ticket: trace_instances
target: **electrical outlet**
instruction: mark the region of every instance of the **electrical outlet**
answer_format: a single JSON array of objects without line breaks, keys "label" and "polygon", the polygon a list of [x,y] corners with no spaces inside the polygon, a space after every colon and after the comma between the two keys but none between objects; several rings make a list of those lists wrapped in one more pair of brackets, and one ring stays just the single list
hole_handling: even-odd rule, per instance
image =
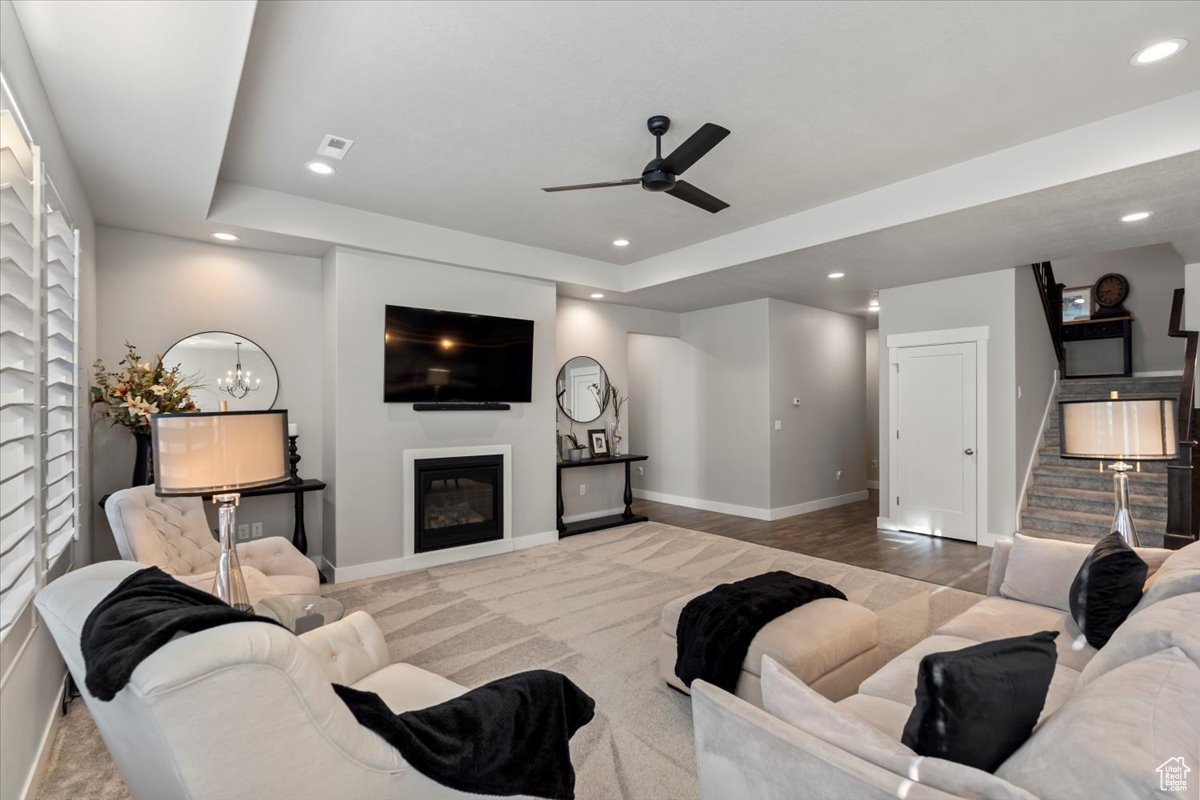
[{"label": "electrical outlet", "polygon": [[585,496],[586,494],[586,484],[580,484],[579,487],[579,492],[580,496]]},{"label": "electrical outlet", "polygon": [[840,482],[843,476],[843,470],[837,470],[836,473],[836,479],[839,483]]},{"label": "electrical outlet", "polygon": [[237,528],[237,536],[238,540],[245,540],[249,539],[249,524],[239,524]]},{"label": "electrical outlet", "polygon": [[264,531],[262,522],[254,522],[251,526],[251,537],[257,539],[263,537]]},{"label": "electrical outlet", "polygon": [[774,431],[782,431],[782,420],[774,420]]},{"label": "electrical outlet", "polygon": [[640,465],[637,468],[637,473],[639,477],[643,477],[645,473],[644,472],[644,467]]},{"label": "electrical outlet", "polygon": [[872,468],[878,468],[878,461],[874,459],[872,459],[870,463]]}]

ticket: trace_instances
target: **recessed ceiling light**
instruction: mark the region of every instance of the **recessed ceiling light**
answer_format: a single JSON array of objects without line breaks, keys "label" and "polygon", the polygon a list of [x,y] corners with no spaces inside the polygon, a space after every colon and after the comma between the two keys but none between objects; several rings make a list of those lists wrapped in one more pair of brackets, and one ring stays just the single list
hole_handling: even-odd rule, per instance
[{"label": "recessed ceiling light", "polygon": [[833,272],[826,275],[830,279],[839,279],[845,276],[845,272]]},{"label": "recessed ceiling light", "polygon": [[313,173],[320,175],[332,175],[336,170],[330,165],[324,162],[318,161],[311,161],[306,164],[306,168]]},{"label": "recessed ceiling light", "polygon": [[590,298],[595,300],[599,300],[604,298],[606,296],[602,293],[598,292],[590,293]]},{"label": "recessed ceiling light", "polygon": [[239,240],[239,237],[231,233],[225,232],[216,232],[211,234],[212,238],[222,241],[231,242]]},{"label": "recessed ceiling light", "polygon": [[1177,54],[1188,44],[1186,39],[1177,38],[1158,42],[1144,48],[1133,55],[1129,61],[1134,65],[1144,65],[1157,62]]},{"label": "recessed ceiling light", "polygon": [[617,239],[612,242],[612,244],[617,247],[625,247],[629,245],[630,241],[626,239]]},{"label": "recessed ceiling light", "polygon": [[1151,212],[1145,211],[1141,211],[1137,212],[1134,212],[1121,217],[1121,221],[1127,223],[1141,221],[1147,219],[1151,216]]}]

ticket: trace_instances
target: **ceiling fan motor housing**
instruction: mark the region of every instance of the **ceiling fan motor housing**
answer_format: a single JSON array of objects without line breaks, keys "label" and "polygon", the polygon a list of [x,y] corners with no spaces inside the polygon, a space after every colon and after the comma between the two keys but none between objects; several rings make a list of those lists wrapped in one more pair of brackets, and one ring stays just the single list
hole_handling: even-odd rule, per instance
[{"label": "ceiling fan motor housing", "polygon": [[657,158],[647,164],[642,175],[642,188],[648,191],[659,192],[671,189],[676,184],[676,175],[658,168],[662,160]]}]

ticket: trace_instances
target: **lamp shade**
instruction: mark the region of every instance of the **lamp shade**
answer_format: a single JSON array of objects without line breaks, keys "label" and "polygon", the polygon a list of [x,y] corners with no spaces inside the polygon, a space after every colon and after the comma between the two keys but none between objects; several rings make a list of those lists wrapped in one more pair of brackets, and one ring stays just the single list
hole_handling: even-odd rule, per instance
[{"label": "lamp shade", "polygon": [[287,444],[287,411],[270,411],[215,412],[158,414],[150,417],[152,437],[156,494],[163,496],[203,495],[230,492],[282,482],[288,475]]},{"label": "lamp shade", "polygon": [[1067,401],[1060,403],[1060,456],[1071,459],[1138,461],[1147,460],[1171,460],[1177,456],[1176,401],[1172,399],[1106,399],[1090,401]]}]

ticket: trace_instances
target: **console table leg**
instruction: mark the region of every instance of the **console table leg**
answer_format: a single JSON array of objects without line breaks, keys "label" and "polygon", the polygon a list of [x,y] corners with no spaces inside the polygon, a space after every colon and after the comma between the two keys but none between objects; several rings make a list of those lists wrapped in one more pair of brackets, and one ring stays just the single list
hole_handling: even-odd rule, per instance
[{"label": "console table leg", "polygon": [[556,477],[557,501],[557,517],[556,526],[560,536],[566,531],[566,526],[563,519],[565,510],[562,488],[562,481],[561,470]]},{"label": "console table leg", "polygon": [[624,465],[625,478],[624,497],[623,496],[625,507],[622,515],[624,519],[629,519],[633,517],[632,504],[633,496],[631,486],[631,462],[626,461]]},{"label": "console table leg", "polygon": [[294,527],[292,541],[293,545],[303,554],[307,555],[308,546],[305,527],[304,514],[304,496],[302,492],[294,492]]}]

